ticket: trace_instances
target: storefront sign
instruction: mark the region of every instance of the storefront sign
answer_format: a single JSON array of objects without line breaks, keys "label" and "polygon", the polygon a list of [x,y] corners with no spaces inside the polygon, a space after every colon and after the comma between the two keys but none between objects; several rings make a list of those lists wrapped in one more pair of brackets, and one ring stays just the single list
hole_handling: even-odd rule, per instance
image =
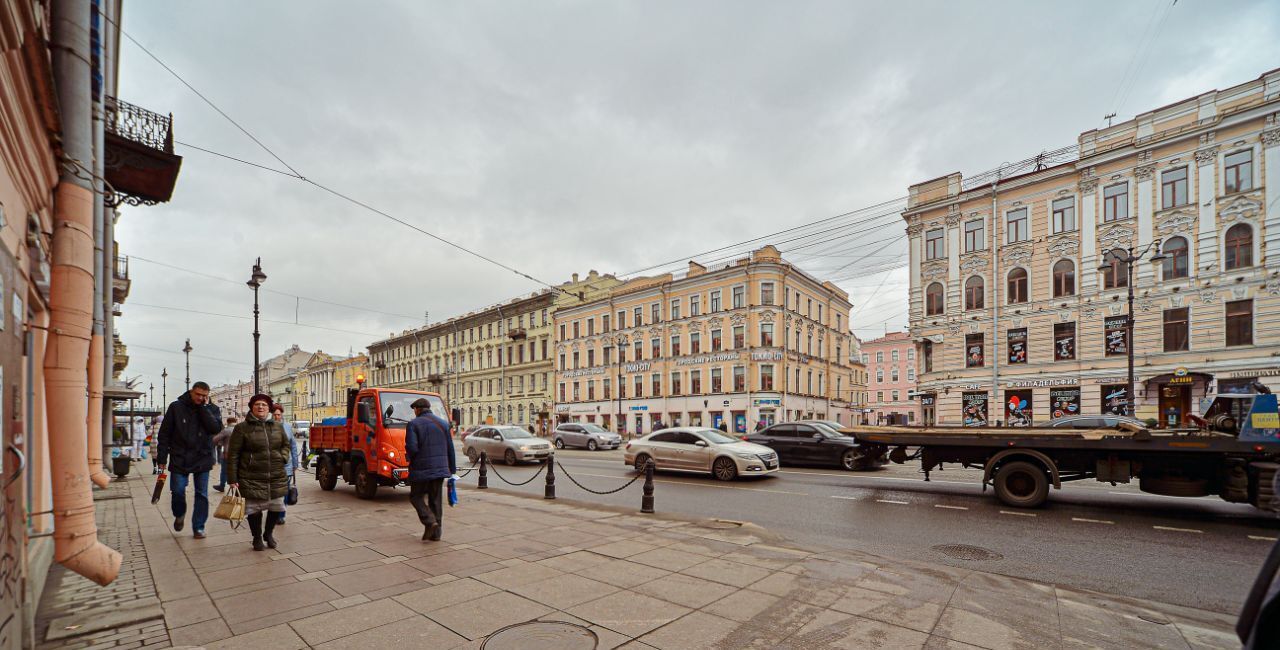
[{"label": "storefront sign", "polygon": [[1194,378],[1185,367],[1179,367],[1174,370],[1173,377],[1169,380],[1168,385],[1189,385],[1194,383]]},{"label": "storefront sign", "polygon": [[592,375],[601,375],[605,374],[605,368],[601,367],[590,368],[567,371],[563,373],[564,378],[569,378]]},{"label": "storefront sign", "polygon": [[988,423],[988,394],[984,392],[973,393],[967,392],[962,394],[963,426],[986,426]]},{"label": "storefront sign", "polygon": [[691,357],[683,357],[676,360],[676,365],[693,365],[711,362],[731,361],[739,359],[739,353],[734,352],[721,353]]},{"label": "storefront sign", "polygon": [[1127,325],[1128,315],[1107,317],[1104,321],[1105,339],[1105,356],[1127,355],[1128,351],[1128,330]]},{"label": "storefront sign", "polygon": [[1106,377],[1099,377],[1094,379],[1092,383],[1101,384],[1109,384],[1118,383],[1126,381],[1126,378],[1122,376],[1110,376]]},{"label": "storefront sign", "polygon": [[625,372],[639,372],[648,371],[651,367],[651,362],[636,362],[625,364],[624,369]]},{"label": "storefront sign", "polygon": [[1006,386],[1010,388],[1026,388],[1076,385],[1077,380],[1073,378],[1054,378],[1052,379],[1016,380],[1006,382]]},{"label": "storefront sign", "polygon": [[1238,371],[1227,373],[1226,377],[1237,378],[1246,378],[1269,377],[1280,376],[1280,368],[1274,368],[1270,369],[1265,369]]},{"label": "storefront sign", "polygon": [[773,350],[775,351],[756,351],[751,353],[751,359],[759,361],[771,361],[780,360],[784,357],[781,351]]},{"label": "storefront sign", "polygon": [[753,399],[753,405],[758,406],[780,406],[782,400],[774,398],[776,399]]},{"label": "storefront sign", "polygon": [[648,411],[648,405],[634,405],[629,407],[629,411]]},{"label": "storefront sign", "polygon": [[557,413],[565,413],[569,412],[570,406],[566,404],[559,404],[561,405],[556,405],[555,409]]},{"label": "storefront sign", "polygon": [[1069,388],[1067,389],[1054,389],[1050,391],[1050,401],[1051,417],[1056,418],[1079,413],[1080,407],[1080,388]]},{"label": "storefront sign", "polygon": [[931,407],[935,405],[936,401],[936,394],[932,393],[925,394],[920,394],[920,401],[921,405],[927,407]]}]

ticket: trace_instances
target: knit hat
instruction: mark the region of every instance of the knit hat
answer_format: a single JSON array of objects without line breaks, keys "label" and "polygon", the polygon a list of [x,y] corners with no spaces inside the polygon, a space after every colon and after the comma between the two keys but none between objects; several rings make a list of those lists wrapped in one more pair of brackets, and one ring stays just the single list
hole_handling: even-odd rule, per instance
[{"label": "knit hat", "polygon": [[251,411],[256,402],[261,401],[266,401],[269,411],[273,405],[273,402],[270,396],[265,394],[259,393],[250,398],[249,403],[249,407]]}]

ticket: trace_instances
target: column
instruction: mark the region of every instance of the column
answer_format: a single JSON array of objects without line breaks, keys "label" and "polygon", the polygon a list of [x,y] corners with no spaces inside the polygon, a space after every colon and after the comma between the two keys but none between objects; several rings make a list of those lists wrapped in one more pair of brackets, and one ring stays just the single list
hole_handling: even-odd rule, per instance
[{"label": "column", "polygon": [[[1079,187],[1080,195],[1080,241],[1079,262],[1077,268],[1080,295],[1090,295],[1097,290],[1097,268],[1100,262],[1097,252],[1097,193],[1098,181],[1095,177],[1080,181]],[[1052,266],[1041,270],[1042,273],[1052,274]]]},{"label": "column", "polygon": [[[1280,128],[1272,128],[1262,133],[1265,167],[1265,195],[1264,204],[1266,208],[1264,226],[1265,236],[1263,252],[1267,268],[1271,270],[1280,269]],[[1276,126],[1279,114],[1273,114],[1267,118],[1268,126]]]},{"label": "column", "polygon": [[[1137,217],[1137,232],[1133,241],[1135,249],[1139,250],[1152,241],[1154,234],[1154,190],[1153,177],[1155,173],[1155,164],[1146,164],[1138,167],[1135,171],[1138,210]],[[1140,263],[1134,266],[1138,281],[1150,283],[1154,275],[1153,264]]]},{"label": "column", "polygon": [[1198,270],[1217,267],[1218,243],[1218,236],[1216,214],[1216,186],[1214,168],[1218,150],[1217,146],[1197,151],[1195,155],[1196,163],[1197,188],[1196,201],[1199,207],[1196,250],[1193,256],[1193,274]]},{"label": "column", "polygon": [[960,257],[962,242],[962,237],[960,223],[960,216],[957,212],[949,215],[946,220],[946,251],[948,266],[947,297],[947,304],[944,313],[950,314],[954,310],[963,310],[963,279],[960,274]]}]

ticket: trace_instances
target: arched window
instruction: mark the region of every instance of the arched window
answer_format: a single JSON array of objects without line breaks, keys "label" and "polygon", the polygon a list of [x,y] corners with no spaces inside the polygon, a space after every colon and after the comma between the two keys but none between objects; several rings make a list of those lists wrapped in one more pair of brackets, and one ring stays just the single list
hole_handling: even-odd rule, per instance
[{"label": "arched window", "polygon": [[1225,268],[1228,270],[1252,266],[1252,228],[1246,224],[1236,224],[1227,230],[1225,238]]},{"label": "arched window", "polygon": [[1166,257],[1163,263],[1163,279],[1167,280],[1187,277],[1189,272],[1189,251],[1187,239],[1180,236],[1175,236],[1166,241],[1162,249],[1163,253]]},{"label": "arched window", "polygon": [[1007,280],[1007,298],[1008,304],[1024,303],[1028,301],[1028,274],[1026,270],[1019,267],[1012,270],[1008,273]]},{"label": "arched window", "polygon": [[934,282],[929,285],[926,290],[926,316],[942,315],[944,311],[944,289],[942,283]]},{"label": "arched window", "polygon": [[1108,289],[1128,286],[1128,272],[1126,264],[1123,260],[1127,257],[1125,251],[1118,249],[1114,249],[1103,255],[1103,266],[1102,271],[1104,288]]},{"label": "arched window", "polygon": [[1063,259],[1055,263],[1052,269],[1053,281],[1053,297],[1075,296],[1075,268],[1074,264],[1071,260]]},{"label": "arched window", "polygon": [[965,306],[966,310],[984,309],[984,279],[980,276],[972,276],[965,282]]}]

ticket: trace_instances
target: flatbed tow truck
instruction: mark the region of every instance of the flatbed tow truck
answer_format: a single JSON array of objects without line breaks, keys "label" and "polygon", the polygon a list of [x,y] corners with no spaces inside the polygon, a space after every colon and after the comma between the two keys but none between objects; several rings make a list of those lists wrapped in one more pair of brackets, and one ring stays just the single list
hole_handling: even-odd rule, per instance
[{"label": "flatbed tow truck", "polygon": [[1263,510],[1275,509],[1276,480],[1280,462],[1280,415],[1275,394],[1215,396],[1194,429],[1164,431],[1130,427],[1078,430],[1044,427],[901,427],[849,426],[849,430],[870,455],[888,452],[890,461],[901,464],[919,458],[927,482],[931,471],[948,462],[983,469],[982,490],[991,485],[1000,501],[1012,507],[1035,508],[1046,502],[1050,486],[1060,489],[1063,482],[1091,479],[1116,485],[1137,478],[1142,492],[1180,497],[1217,495],[1227,502],[1245,502]]}]

